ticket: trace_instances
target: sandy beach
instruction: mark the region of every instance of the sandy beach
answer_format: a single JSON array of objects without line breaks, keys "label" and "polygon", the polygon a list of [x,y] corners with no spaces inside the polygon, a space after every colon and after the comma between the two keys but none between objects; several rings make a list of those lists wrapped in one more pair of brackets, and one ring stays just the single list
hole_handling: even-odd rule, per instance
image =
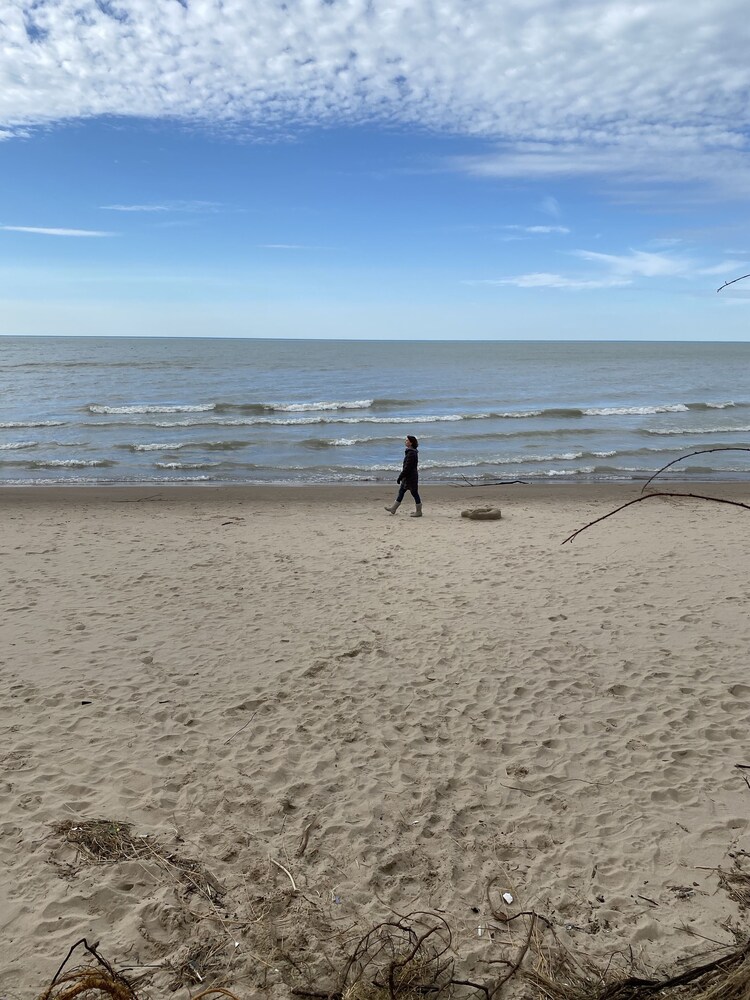
[{"label": "sandy beach", "polygon": [[[730,866],[750,848],[750,791],[737,764],[748,764],[750,513],[732,506],[656,499],[640,504],[560,545],[570,532],[638,494],[639,486],[431,487],[423,484],[424,518],[411,520],[409,497],[394,518],[382,509],[394,497],[390,487],[5,489],[0,492],[2,587],[0,594],[0,997],[33,997],[48,983],[73,942],[84,936],[129,976],[147,975],[158,995],[223,981],[243,996],[289,997],[292,988],[329,990],[343,959],[369,927],[396,914],[431,910],[449,923],[460,977],[483,982],[499,974],[488,962],[511,955],[525,937],[524,919],[505,925],[496,915],[535,910],[552,923],[560,942],[599,961],[630,948],[643,969],[662,969],[733,939],[728,927],[740,914],[711,869]],[[75,846],[75,830],[93,819],[132,824],[132,835],[152,841],[154,853],[95,863]],[[682,488],[750,502],[750,485],[692,485]],[[489,503],[502,507],[501,521],[462,520],[460,510]]]}]

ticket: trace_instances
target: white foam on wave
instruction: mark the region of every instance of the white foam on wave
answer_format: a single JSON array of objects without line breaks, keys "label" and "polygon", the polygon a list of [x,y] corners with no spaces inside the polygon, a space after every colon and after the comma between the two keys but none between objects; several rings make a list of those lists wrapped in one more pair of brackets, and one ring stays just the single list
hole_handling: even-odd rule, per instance
[{"label": "white foam on wave", "polygon": [[278,403],[266,404],[267,409],[279,412],[335,411],[342,409],[366,409],[372,407],[374,399],[363,399],[365,400],[341,401],[332,401],[328,402],[324,401],[305,403],[294,403],[284,404]]},{"label": "white foam on wave", "polygon": [[684,404],[669,404],[671,405],[652,406],[598,407],[582,409],[582,413],[589,416],[630,415],[646,415],[671,412],[687,412],[689,408]]},{"label": "white foam on wave", "polygon": [[538,410],[517,411],[499,412],[488,414],[484,414],[470,415],[474,418],[480,418],[491,417],[500,418],[517,419],[542,416],[544,411],[536,409]]},{"label": "white foam on wave", "polygon": [[328,424],[411,424],[461,421],[467,419],[486,419],[490,414],[465,415],[457,414],[448,414],[444,415],[422,415],[411,417],[380,417],[368,416],[354,417],[332,416],[318,416],[291,418],[262,417],[264,416],[203,421],[156,421],[152,426],[164,428],[179,427],[220,426],[224,427],[247,426],[298,426]]},{"label": "white foam on wave", "polygon": [[184,445],[180,443],[148,443],[144,444],[136,444],[127,446],[132,450],[138,452],[161,451],[171,451],[180,449]]},{"label": "white foam on wave", "polygon": [[723,427],[695,428],[676,428],[656,429],[644,428],[642,433],[655,436],[668,435],[672,436],[694,434],[698,435],[713,434],[738,433],[750,433],[750,426],[740,426],[728,427]]},{"label": "white foam on wave", "polygon": [[177,404],[146,404],[111,406],[92,404],[87,407],[88,411],[93,414],[136,414],[159,413],[204,412],[215,410],[215,404],[210,404],[189,405]]},{"label": "white foam on wave", "polygon": [[[495,466],[517,466],[527,464],[534,464],[557,461],[573,461],[583,457],[584,452],[570,452],[561,454],[545,455],[524,455],[507,457],[471,458],[465,461],[431,460],[420,462],[420,469],[451,469],[470,468],[490,465]],[[391,471],[395,468],[394,463],[387,464],[357,465],[347,465],[348,468],[366,472]],[[303,469],[301,465],[286,468]]]},{"label": "white foam on wave", "polygon": [[602,458],[612,457],[617,454],[617,450],[612,450],[608,451],[595,451],[591,454],[595,457]]},{"label": "white foam on wave", "polygon": [[187,463],[183,463],[178,461],[164,462],[157,461],[153,464],[158,468],[172,470],[202,470],[216,467],[221,464],[217,462]]},{"label": "white foam on wave", "polygon": [[66,425],[64,421],[47,420],[45,421],[13,421],[0,423],[0,429],[29,428],[34,428],[60,426]]},{"label": "white foam on wave", "polygon": [[66,459],[64,460],[39,460],[31,463],[34,468],[75,468],[98,467],[105,467],[114,464],[107,460],[97,460]]},{"label": "white foam on wave", "polygon": [[37,447],[38,442],[34,441],[22,441],[20,442],[13,442],[0,444],[0,450],[13,450],[28,449]]},{"label": "white foam on wave", "polygon": [[201,475],[197,476],[180,476],[170,477],[165,480],[158,480],[160,481],[172,483],[181,483],[204,482],[212,481],[212,477],[208,475]]},{"label": "white foam on wave", "polygon": [[591,474],[596,470],[593,466],[587,466],[581,468],[569,470],[549,470],[542,474],[550,478],[557,477],[564,477]]}]

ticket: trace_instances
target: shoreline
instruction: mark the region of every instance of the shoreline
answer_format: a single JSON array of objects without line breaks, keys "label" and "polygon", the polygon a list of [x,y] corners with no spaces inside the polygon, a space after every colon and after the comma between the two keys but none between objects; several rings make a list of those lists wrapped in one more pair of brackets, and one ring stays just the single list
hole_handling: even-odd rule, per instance
[{"label": "shoreline", "polygon": [[[383,497],[391,500],[399,488],[393,483],[302,484],[200,484],[194,483],[172,484],[62,484],[0,485],[0,503],[36,499],[69,501],[73,500],[102,501],[143,499],[147,496],[157,496],[164,501],[193,501],[221,498],[233,502],[240,501],[255,502],[297,499],[309,503],[348,503],[365,495],[376,501]],[[645,481],[617,482],[574,482],[546,480],[525,484],[475,486],[419,483],[425,505],[450,501],[473,502],[472,498],[484,501],[495,499],[499,503],[532,502],[543,497],[545,501],[579,497],[588,500],[640,495]],[[651,486],[649,493],[676,491],[688,494],[693,491],[704,493],[718,492],[731,499],[750,494],[750,481],[724,480],[664,480]],[[412,500],[408,493],[403,504],[405,510]]]}]

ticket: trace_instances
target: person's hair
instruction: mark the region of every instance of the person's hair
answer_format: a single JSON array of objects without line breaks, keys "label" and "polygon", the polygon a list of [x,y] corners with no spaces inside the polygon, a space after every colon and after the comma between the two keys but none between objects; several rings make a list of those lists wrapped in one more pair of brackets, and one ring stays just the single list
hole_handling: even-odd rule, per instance
[{"label": "person's hair", "polygon": [[418,440],[416,436],[407,433],[406,437],[409,442],[413,448],[418,448]]}]

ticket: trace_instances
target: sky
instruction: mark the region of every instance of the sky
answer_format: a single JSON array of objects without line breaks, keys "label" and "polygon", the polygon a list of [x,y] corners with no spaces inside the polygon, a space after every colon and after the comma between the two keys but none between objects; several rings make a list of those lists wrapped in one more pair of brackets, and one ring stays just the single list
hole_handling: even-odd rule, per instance
[{"label": "sky", "polygon": [[716,290],[750,270],[750,18],[739,0],[351,0],[3,0],[0,4],[0,335],[224,336],[301,338],[749,340],[750,279]]}]

